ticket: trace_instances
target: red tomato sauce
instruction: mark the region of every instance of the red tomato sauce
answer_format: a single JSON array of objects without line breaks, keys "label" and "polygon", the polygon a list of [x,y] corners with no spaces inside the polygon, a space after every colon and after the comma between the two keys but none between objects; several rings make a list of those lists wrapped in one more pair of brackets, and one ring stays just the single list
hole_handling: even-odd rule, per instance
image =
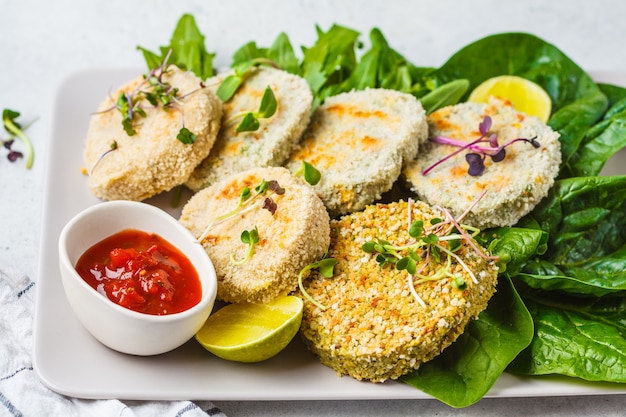
[{"label": "red tomato sauce", "polygon": [[186,256],[169,242],[158,235],[132,229],[128,229],[117,233],[95,244],[80,257],[75,267],[80,276],[92,287],[115,303],[132,310],[143,313],[155,315],[163,315],[176,313],[189,309],[200,302],[202,290],[201,284],[197,271]]}]

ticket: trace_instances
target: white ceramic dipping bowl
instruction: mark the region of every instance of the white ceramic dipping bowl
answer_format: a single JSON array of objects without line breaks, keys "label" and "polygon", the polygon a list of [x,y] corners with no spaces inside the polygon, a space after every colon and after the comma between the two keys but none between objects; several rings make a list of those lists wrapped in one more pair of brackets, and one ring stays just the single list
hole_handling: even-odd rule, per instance
[{"label": "white ceramic dipping bowl", "polygon": [[[136,355],[156,355],[175,349],[193,337],[209,316],[216,298],[217,282],[214,266],[203,248],[185,227],[171,216],[157,207],[145,203],[126,201],[112,201],[96,204],[79,213],[66,224],[59,237],[59,257],[62,282],[68,301],[81,323],[97,340],[116,351]],[[135,229],[160,235],[187,256],[198,272],[202,287],[201,301],[191,308],[182,312],[168,315],[153,315],[136,312],[118,305],[99,293],[81,278],[74,268],[82,253],[98,242],[124,229]]]}]

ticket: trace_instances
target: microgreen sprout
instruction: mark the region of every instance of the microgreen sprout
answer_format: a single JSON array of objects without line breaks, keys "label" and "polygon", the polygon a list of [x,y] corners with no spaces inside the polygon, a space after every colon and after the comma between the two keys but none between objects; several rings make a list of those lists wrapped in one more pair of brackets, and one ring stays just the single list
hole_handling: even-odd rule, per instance
[{"label": "microgreen sprout", "polygon": [[332,278],[334,274],[334,268],[337,263],[337,259],[328,257],[328,249],[319,261],[318,261],[305,266],[298,275],[298,285],[301,292],[304,297],[309,301],[322,310],[327,308],[311,297],[305,289],[303,283],[304,274],[313,269],[317,269],[322,276],[326,278]]},{"label": "microgreen sprout", "polygon": [[167,62],[171,53],[171,49],[159,67],[152,69],[149,73],[144,75],[144,80],[133,91],[121,91],[115,101],[115,105],[106,111],[116,109],[122,114],[122,126],[128,136],[133,136],[137,133],[136,128],[137,121],[139,117],[147,117],[146,109],[150,106],[153,108],[161,108],[166,111],[173,110],[180,112],[182,120],[182,127],[177,135],[177,139],[184,144],[193,144],[197,138],[195,134],[185,127],[184,116],[181,105],[184,98],[204,87],[204,85],[201,81],[199,88],[181,96],[179,89],[166,82],[163,78],[167,71]]},{"label": "microgreen sprout", "polygon": [[[447,209],[440,208],[445,215],[445,219],[435,218],[430,220],[430,225],[426,226],[423,220],[411,220],[412,200],[408,201],[409,222],[408,233],[414,242],[404,245],[395,245],[383,239],[377,238],[362,244],[362,250],[375,256],[376,262],[382,267],[389,265],[400,271],[406,270],[409,275],[408,280],[410,291],[420,305],[425,306],[424,302],[415,289],[415,284],[447,278],[451,278],[453,287],[462,290],[466,288],[465,280],[457,274],[452,273],[452,258],[456,261],[471,278],[474,283],[478,282],[473,272],[456,253],[461,247],[461,241],[466,241],[473,250],[481,257],[494,260],[498,258],[488,255],[472,240],[481,230],[460,223],[461,219],[470,211],[468,210],[458,219],[454,219]],[[435,264],[441,265],[433,275],[422,274],[428,265]]]},{"label": "microgreen sprout", "polygon": [[317,185],[321,179],[321,175],[320,171],[316,169],[313,165],[303,160],[301,166],[294,174],[294,176],[298,176],[303,175],[306,182],[313,186]]},{"label": "microgreen sprout", "polygon": [[250,230],[244,230],[241,234],[240,238],[242,243],[248,245],[248,249],[244,258],[239,260],[235,259],[233,254],[230,255],[230,260],[233,264],[237,265],[241,265],[249,261],[253,254],[255,246],[259,243],[259,236],[257,226]]},{"label": "microgreen sprout", "polygon": [[240,193],[237,205],[233,210],[217,217],[210,222],[198,239],[201,244],[208,236],[211,228],[225,221],[238,215],[241,215],[255,208],[260,201],[263,209],[268,210],[273,216],[277,209],[277,205],[271,195],[284,195],[285,189],[275,180],[266,181],[264,178],[258,185],[254,187],[254,195],[250,187],[244,187]]},{"label": "microgreen sprout", "polygon": [[230,100],[245,81],[254,67],[261,65],[268,65],[279,69],[279,66],[271,60],[264,58],[257,58],[252,60],[246,61],[233,66],[233,74],[226,77],[223,80],[216,91],[216,94],[224,103]]},{"label": "microgreen sprout", "polygon": [[[496,133],[490,133],[492,122],[491,116],[485,116],[479,125],[480,137],[471,142],[466,142],[441,136],[429,139],[431,141],[436,143],[455,146],[460,148],[438,161],[423,171],[421,175],[426,175],[436,167],[447,160],[463,151],[469,150],[470,152],[466,154],[466,160],[469,166],[468,173],[471,176],[479,176],[483,174],[485,169],[484,161],[488,155],[494,163],[500,162],[506,158],[506,148],[516,142],[526,142],[530,144],[535,148],[539,148],[540,144],[535,137],[529,139],[525,138],[517,138],[509,141],[502,145],[498,145],[498,138]],[[480,145],[485,143],[489,146]]]},{"label": "microgreen sprout", "polygon": [[89,172],[91,174],[99,163],[102,161],[105,156],[118,149],[118,145],[117,141],[114,140],[110,145],[109,149],[102,153],[98,159],[94,164]]},{"label": "microgreen sprout", "polygon": [[26,160],[26,168],[29,169],[32,167],[34,160],[34,150],[31,142],[24,132],[28,126],[23,126],[15,120],[20,116],[20,113],[16,111],[8,109],[4,109],[2,113],[2,117],[4,129],[10,134],[10,138],[7,140],[2,140],[2,144],[9,152],[7,156],[9,161],[13,162],[24,156],[21,152],[12,149],[14,142],[14,138],[19,138],[25,146]]},{"label": "microgreen sprout", "polygon": [[258,111],[243,111],[236,114],[231,117],[224,123],[226,127],[232,126],[234,124],[239,120],[241,120],[236,129],[236,133],[252,131],[258,130],[260,126],[260,119],[266,119],[271,117],[276,113],[277,107],[277,103],[276,98],[270,86],[267,86],[262,97]]}]

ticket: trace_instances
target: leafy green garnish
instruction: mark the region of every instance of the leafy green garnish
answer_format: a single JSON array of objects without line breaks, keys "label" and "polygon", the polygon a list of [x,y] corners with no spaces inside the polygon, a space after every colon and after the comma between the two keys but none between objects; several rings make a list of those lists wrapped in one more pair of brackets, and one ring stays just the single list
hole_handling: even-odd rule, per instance
[{"label": "leafy green garnish", "polygon": [[241,132],[254,131],[258,130],[260,126],[260,122],[259,119],[266,119],[272,117],[276,112],[278,104],[274,94],[270,86],[267,86],[262,97],[259,107],[257,111],[246,111],[235,114],[228,120],[224,122],[225,126],[229,126],[237,122],[237,120],[242,119],[236,129],[237,133]]},{"label": "leafy green garnish", "polygon": [[[165,58],[158,68],[151,70],[148,74],[144,75],[144,81],[139,84],[134,90],[129,92],[121,91],[116,100],[114,107],[105,111],[115,108],[122,114],[122,126],[128,136],[132,136],[136,134],[135,125],[137,117],[148,117],[144,107],[146,102],[154,108],[160,108],[166,111],[173,110],[181,112],[183,126],[177,135],[177,139],[184,144],[193,144],[196,139],[196,135],[184,126],[184,114],[180,106],[181,101],[187,96],[198,90],[193,90],[184,96],[180,95],[179,89],[171,85],[163,79],[167,71],[168,54]],[[205,88],[201,82],[199,88]]]},{"label": "leafy green garnish", "polygon": [[334,274],[334,268],[337,263],[337,259],[328,257],[328,249],[321,259],[304,267],[298,274],[298,286],[303,296],[312,303],[322,310],[327,308],[311,297],[304,287],[303,282],[304,275],[309,271],[314,269],[318,269],[321,275],[326,278],[332,278]]},{"label": "leafy green garnish", "polygon": [[205,38],[200,31],[193,16],[189,14],[184,14],[179,20],[171,38],[169,45],[160,47],[160,54],[148,50],[140,46],[136,47],[143,52],[142,53],[149,69],[155,69],[160,67],[166,56],[170,53],[169,61],[180,68],[189,70],[196,74],[202,81],[214,75],[213,62],[214,54],[207,51],[205,47]]},{"label": "leafy green garnish", "polygon": [[259,236],[257,226],[250,230],[244,230],[241,234],[240,238],[242,243],[248,245],[246,255],[243,259],[237,260],[232,253],[230,259],[233,264],[237,265],[241,265],[249,261],[253,254],[255,246],[259,243]]},{"label": "leafy green garnish", "polygon": [[[19,112],[9,109],[3,109],[2,116],[4,129],[9,133],[11,138],[19,138],[25,146],[26,158],[26,168],[31,170],[34,160],[34,150],[31,142],[24,132],[25,129],[15,120],[20,116]],[[9,159],[13,161],[19,157],[21,153],[11,150],[10,146],[4,145],[9,148]],[[9,141],[2,141],[6,144]]]},{"label": "leafy green garnish", "polygon": [[321,179],[321,175],[320,171],[316,169],[313,165],[305,161],[302,161],[301,167],[292,175],[297,176],[302,175],[307,183],[313,186],[317,185]]}]

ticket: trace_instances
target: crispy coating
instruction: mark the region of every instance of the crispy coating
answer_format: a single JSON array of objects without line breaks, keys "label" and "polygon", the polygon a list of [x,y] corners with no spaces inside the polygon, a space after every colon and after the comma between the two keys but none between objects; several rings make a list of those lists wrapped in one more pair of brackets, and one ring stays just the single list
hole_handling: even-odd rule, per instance
[{"label": "crispy coating", "polygon": [[[338,260],[333,278],[328,279],[315,272],[305,281],[305,288],[310,296],[327,309],[321,309],[305,299],[305,305],[301,333],[306,345],[319,357],[322,363],[332,368],[342,375],[348,375],[359,380],[378,382],[397,378],[436,356],[461,334],[470,320],[478,316],[494,293],[497,280],[497,269],[494,262],[478,255],[466,242],[457,253],[478,280],[475,284],[467,271],[455,259],[451,259],[450,271],[462,277],[467,285],[465,289],[457,289],[449,276],[415,284],[415,290],[426,306],[421,305],[410,291],[408,271],[399,271],[389,265],[381,267],[375,259],[376,255],[364,252],[361,247],[367,241],[381,238],[393,244],[401,245],[413,242],[407,231],[409,203],[402,201],[395,203],[371,205],[364,210],[331,221],[331,244],[328,255]],[[420,202],[415,202],[411,207],[411,220],[423,219],[428,226],[431,218],[443,218],[443,214]],[[432,278],[441,269],[442,265],[431,261],[422,273]]]},{"label": "crispy coating", "polygon": [[[140,76],[122,86],[99,105],[97,113],[92,116],[87,136],[84,155],[87,168],[89,172],[88,183],[95,195],[102,199],[113,200],[123,199],[140,201],[184,183],[195,168],[209,153],[219,130],[222,107],[219,99],[207,88],[201,88],[199,78],[172,65],[163,77],[164,81],[179,89],[179,110],[154,108],[146,101],[144,107],[148,117],[138,117],[135,124],[136,134],[130,137],[124,130],[122,124],[122,115],[115,107],[115,102],[121,91],[130,92],[142,84],[144,77]],[[184,144],[176,138],[184,122],[185,127],[197,136],[194,144]],[[114,142],[117,148],[107,154]]]},{"label": "crispy coating", "polygon": [[321,181],[315,188],[333,217],[362,209],[381,197],[382,193],[388,191],[399,177],[403,164],[415,157],[420,143],[427,138],[426,115],[420,103],[411,95],[384,89],[368,89],[361,91],[354,91],[327,98],[324,104],[316,108],[309,126],[303,135],[299,148],[290,156],[285,166],[293,172],[299,169],[303,160],[313,164],[322,174]]},{"label": "crispy coating", "polygon": [[479,176],[471,176],[467,173],[468,167],[465,156],[469,151],[460,152],[436,167],[425,176],[422,172],[438,161],[459,149],[450,145],[443,145],[428,141],[422,145],[417,158],[409,163],[402,172],[410,188],[421,199],[431,204],[448,208],[454,216],[459,216],[486,191],[486,193],[463,220],[467,224],[480,228],[514,225],[522,217],[531,211],[548,192],[557,176],[561,160],[559,134],[537,118],[528,116],[515,110],[509,102],[492,98],[488,104],[464,103],[439,109],[428,116],[429,137],[443,136],[468,143],[480,137],[478,126],[487,114],[493,119],[490,133],[497,133],[500,146],[516,138],[536,138],[540,145],[538,149],[526,142],[517,142],[505,148],[506,156],[503,161],[494,163],[488,156],[485,160],[485,172]]},{"label": "crispy coating", "polygon": [[[263,180],[276,180],[285,191],[282,195],[268,194],[278,206],[274,214],[262,208],[265,197],[260,198],[251,210],[246,209],[234,216],[211,227],[203,240],[203,245],[214,264],[218,279],[217,298],[229,302],[267,302],[276,297],[293,291],[297,286],[297,277],[302,268],[322,257],[329,244],[329,216],[321,201],[310,186],[281,167],[253,169],[232,175],[196,193],[183,208],[180,221],[186,227],[199,239],[208,227],[217,218],[232,211],[237,207],[241,191],[247,186],[255,195],[254,188]],[[236,261],[245,258],[248,246],[240,241],[241,232],[255,228],[258,230],[259,240],[250,259],[240,266],[231,261],[231,255]]]},{"label": "crispy coating", "polygon": [[[191,189],[197,191],[229,175],[256,167],[282,166],[297,143],[309,122],[313,97],[309,86],[302,77],[269,67],[259,67],[254,69],[233,97],[223,105],[223,124],[215,144],[209,155],[194,171],[185,184]],[[259,107],[264,92],[267,86],[271,87],[278,104],[276,113],[272,117],[260,120],[260,128],[256,131],[236,133],[236,128],[241,119],[233,117],[244,112],[256,111]],[[216,90],[222,80],[232,72],[228,72],[208,80],[207,85]]]}]

